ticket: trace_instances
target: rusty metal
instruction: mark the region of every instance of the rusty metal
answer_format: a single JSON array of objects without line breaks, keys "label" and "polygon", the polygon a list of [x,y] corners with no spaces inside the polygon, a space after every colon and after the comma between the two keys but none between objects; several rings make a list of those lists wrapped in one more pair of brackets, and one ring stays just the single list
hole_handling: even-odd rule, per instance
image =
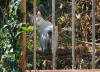
[{"label": "rusty metal", "polygon": [[95,69],[95,0],[92,0],[92,69]]},{"label": "rusty metal", "polygon": [[90,69],[88,70],[27,70],[24,72],[100,72],[100,69]]},{"label": "rusty metal", "polygon": [[[21,67],[23,71],[26,69],[26,33],[24,31],[21,35],[21,45],[24,46],[24,50],[22,54],[21,62],[21,66],[23,67]],[[22,0],[23,10],[24,10],[23,15],[23,21],[26,25],[26,0]]]},{"label": "rusty metal", "polygon": [[34,60],[33,58],[34,66],[34,70],[36,70],[36,0],[34,0],[33,4],[34,8],[33,6],[34,10],[34,25],[33,23],[34,27],[34,36],[33,34],[34,38],[34,58],[33,56]]},{"label": "rusty metal", "polygon": [[72,69],[75,69],[76,68],[75,64],[76,66],[75,57],[75,0],[72,0]]}]

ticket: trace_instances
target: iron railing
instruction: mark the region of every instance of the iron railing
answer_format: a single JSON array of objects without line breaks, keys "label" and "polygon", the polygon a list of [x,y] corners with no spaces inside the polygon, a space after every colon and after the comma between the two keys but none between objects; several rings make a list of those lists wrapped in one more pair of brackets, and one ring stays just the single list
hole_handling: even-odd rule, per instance
[{"label": "iron railing", "polygon": [[[75,69],[76,67],[75,54],[75,0],[72,0],[72,69]],[[92,69],[95,69],[95,0],[92,0]],[[36,0],[34,0],[33,4],[34,8],[33,6],[34,10],[34,26],[35,28],[34,33],[33,37],[34,35],[34,58],[33,56],[34,60],[33,58],[34,64],[34,70],[36,70]],[[52,22],[53,26],[54,26],[52,35],[54,36],[55,34],[54,35],[55,29],[55,0],[52,0]],[[55,49],[52,43],[52,47],[53,51],[52,50],[53,56],[52,61],[53,69],[56,69],[56,62],[55,58],[56,54],[56,47]],[[27,0],[21,0],[25,2]]]}]

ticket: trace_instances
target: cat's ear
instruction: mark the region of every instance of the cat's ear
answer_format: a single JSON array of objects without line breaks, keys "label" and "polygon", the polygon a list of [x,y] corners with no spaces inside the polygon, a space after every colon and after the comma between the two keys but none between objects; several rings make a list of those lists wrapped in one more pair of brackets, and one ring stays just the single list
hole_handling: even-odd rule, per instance
[{"label": "cat's ear", "polygon": [[41,16],[41,12],[39,10],[37,13],[38,16]]}]

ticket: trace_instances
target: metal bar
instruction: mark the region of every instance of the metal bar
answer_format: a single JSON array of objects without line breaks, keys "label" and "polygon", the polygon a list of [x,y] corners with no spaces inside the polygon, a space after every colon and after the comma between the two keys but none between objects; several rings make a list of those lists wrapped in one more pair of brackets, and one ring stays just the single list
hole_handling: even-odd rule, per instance
[{"label": "metal bar", "polygon": [[92,69],[95,69],[95,0],[92,0]]},{"label": "metal bar", "polygon": [[27,70],[24,72],[100,72],[100,69],[89,69],[77,70],[72,70],[68,69],[70,70]]},{"label": "metal bar", "polygon": [[[22,54],[21,63],[23,72],[26,68],[26,32],[23,32],[21,35],[21,45],[24,46],[24,50]],[[24,10],[23,14],[24,16],[23,17],[23,21],[26,25],[26,0],[22,0],[23,10]]]},{"label": "metal bar", "polygon": [[33,56],[34,60],[33,63],[34,61],[34,70],[36,70],[36,0],[34,0],[33,4],[34,8],[33,6],[34,10],[34,25],[33,23],[34,27],[34,36],[33,34],[34,38],[34,58]]},{"label": "metal bar", "polygon": [[52,49],[53,59],[52,57],[53,70],[56,69],[55,65],[56,65],[55,61],[56,51],[56,47],[54,45],[54,41],[53,40],[56,40],[54,39],[55,37],[54,38],[55,34],[54,31],[55,33],[55,0],[52,0],[52,20],[53,28],[52,37]]},{"label": "metal bar", "polygon": [[72,69],[75,69],[76,68],[75,57],[75,0],[72,0]]}]

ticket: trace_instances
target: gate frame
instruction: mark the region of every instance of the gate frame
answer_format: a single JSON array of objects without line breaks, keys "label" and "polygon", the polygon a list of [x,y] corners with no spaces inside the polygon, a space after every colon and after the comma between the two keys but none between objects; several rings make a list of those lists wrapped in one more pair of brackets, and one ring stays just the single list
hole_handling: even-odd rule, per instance
[{"label": "gate frame", "polygon": [[[75,53],[75,0],[72,0],[72,69],[75,69],[76,68]],[[92,0],[92,69],[95,69],[95,0]],[[33,58],[34,66],[34,70],[36,70],[36,0],[34,0],[33,4],[34,8],[34,26],[35,28],[34,33],[33,37],[34,35],[34,45],[33,43],[34,47],[34,58],[33,56],[34,60]],[[53,28],[53,33],[51,34],[53,34],[52,38],[53,38],[55,30],[55,0],[52,0],[52,22],[54,27]],[[23,4],[24,12],[25,14],[24,15],[23,22],[26,23],[26,0],[22,0]],[[22,58],[23,59],[25,60],[24,62],[23,66],[24,64],[25,66],[24,66],[21,68],[25,70],[26,69],[26,59],[25,59],[26,57],[26,48],[24,48],[24,50]],[[55,67],[56,65],[55,60],[56,52],[55,54],[56,51],[53,52],[53,57],[52,61],[53,65],[53,70],[57,68]],[[26,46],[26,37],[25,33],[22,33],[22,38],[23,36],[22,42],[21,42],[24,47]],[[52,48],[53,50],[53,45]],[[88,69],[87,71],[89,71]]]}]

